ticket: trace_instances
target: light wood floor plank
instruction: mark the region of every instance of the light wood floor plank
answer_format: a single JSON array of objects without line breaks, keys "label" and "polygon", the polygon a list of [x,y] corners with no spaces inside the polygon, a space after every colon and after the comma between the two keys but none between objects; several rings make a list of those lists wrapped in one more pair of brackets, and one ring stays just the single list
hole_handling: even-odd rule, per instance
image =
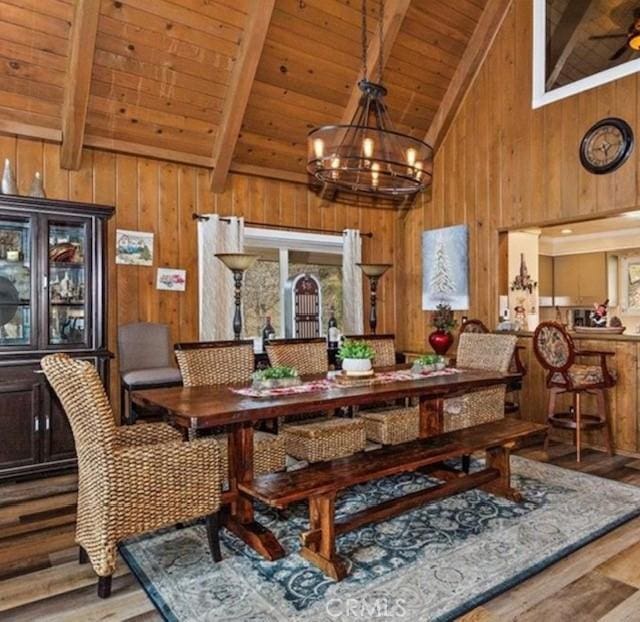
[{"label": "light wood floor plank", "polygon": [[[598,572],[612,578],[623,582],[640,589],[640,543],[639,543],[614,556],[602,564],[597,568]],[[640,609],[637,616],[640,618]]]},{"label": "light wood floor plank", "polygon": [[616,607],[610,611],[597,622],[637,622],[640,618],[640,591],[637,591],[635,594],[625,600]]}]

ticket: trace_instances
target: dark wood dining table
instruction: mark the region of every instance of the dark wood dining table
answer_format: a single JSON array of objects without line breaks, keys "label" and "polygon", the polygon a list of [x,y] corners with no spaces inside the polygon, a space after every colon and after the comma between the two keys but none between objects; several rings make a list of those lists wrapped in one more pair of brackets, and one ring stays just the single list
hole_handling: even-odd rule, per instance
[{"label": "dark wood dining table", "polygon": [[[280,559],[286,552],[271,531],[256,521],[254,515],[254,498],[238,489],[239,484],[250,484],[253,478],[253,441],[254,425],[260,421],[302,414],[330,411],[338,408],[386,402],[404,398],[418,398],[420,415],[420,437],[424,438],[443,433],[443,407],[444,399],[478,389],[512,382],[519,374],[479,370],[464,369],[449,375],[417,376],[409,380],[354,386],[346,386],[335,383],[329,390],[272,397],[247,397],[235,392],[228,386],[171,387],[133,392],[132,399],[135,404],[162,410],[170,423],[181,429],[187,439],[190,431],[195,435],[204,430],[226,426],[229,432],[229,472],[228,489],[223,495],[225,527],[269,560]],[[381,370],[382,371],[408,369],[407,364]],[[304,376],[303,381],[320,380],[323,376]]]}]

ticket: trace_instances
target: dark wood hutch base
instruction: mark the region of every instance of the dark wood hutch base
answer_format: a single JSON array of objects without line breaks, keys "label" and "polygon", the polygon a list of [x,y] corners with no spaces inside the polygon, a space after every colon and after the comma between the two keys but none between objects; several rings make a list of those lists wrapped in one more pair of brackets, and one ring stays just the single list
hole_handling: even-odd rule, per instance
[{"label": "dark wood hutch base", "polygon": [[95,364],[105,385],[108,386],[110,353],[107,349],[107,317],[106,221],[113,213],[113,207],[37,198],[0,195],[0,312],[4,307],[17,310],[5,312],[0,330],[0,480],[39,476],[74,467],[76,461],[73,437],[66,415],[40,369],[40,358],[54,352],[63,352]]}]

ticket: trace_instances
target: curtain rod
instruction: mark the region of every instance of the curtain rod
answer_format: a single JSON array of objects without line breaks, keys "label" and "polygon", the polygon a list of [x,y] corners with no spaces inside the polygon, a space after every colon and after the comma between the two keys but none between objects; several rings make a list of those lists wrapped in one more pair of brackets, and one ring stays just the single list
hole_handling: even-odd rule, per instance
[{"label": "curtain rod", "polygon": [[[286,230],[300,231],[321,233],[328,234],[338,234],[342,235],[344,232],[340,230],[331,230],[316,228],[301,227],[297,226],[279,225],[249,221],[245,221],[245,224],[249,226]],[[209,217],[196,213],[192,213],[192,220],[204,221],[208,221]],[[367,232],[365,233],[360,233],[361,237],[373,238],[373,232]],[[219,220],[227,223],[231,222],[230,218],[220,217]]]}]

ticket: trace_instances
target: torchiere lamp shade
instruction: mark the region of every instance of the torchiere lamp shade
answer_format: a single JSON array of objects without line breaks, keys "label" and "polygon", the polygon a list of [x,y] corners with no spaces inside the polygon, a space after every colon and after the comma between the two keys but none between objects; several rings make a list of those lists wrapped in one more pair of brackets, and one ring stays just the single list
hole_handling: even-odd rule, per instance
[{"label": "torchiere lamp shade", "polygon": [[364,274],[368,277],[381,277],[388,269],[392,267],[391,264],[364,264],[360,263],[356,265],[358,265],[361,269]]},{"label": "torchiere lamp shade", "polygon": [[226,267],[233,271],[238,271],[243,272],[250,268],[254,264],[257,259],[257,256],[252,254],[238,253],[217,253],[215,256],[224,263]]}]

